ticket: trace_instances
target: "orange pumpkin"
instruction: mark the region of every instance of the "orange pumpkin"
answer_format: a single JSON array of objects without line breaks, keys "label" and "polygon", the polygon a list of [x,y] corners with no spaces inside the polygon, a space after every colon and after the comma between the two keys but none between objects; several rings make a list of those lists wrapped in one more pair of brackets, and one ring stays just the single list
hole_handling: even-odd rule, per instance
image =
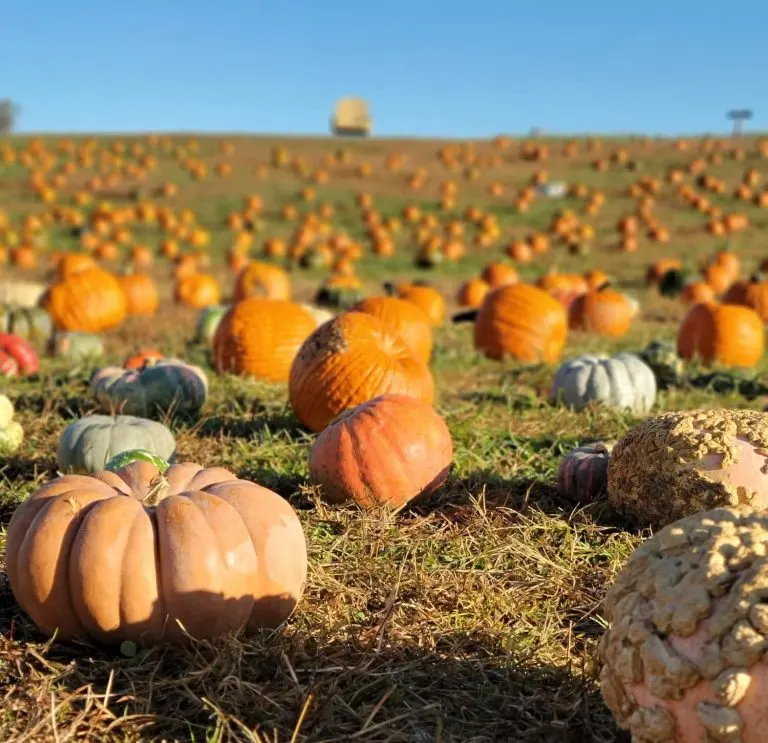
[{"label": "orange pumpkin", "polygon": [[194,273],[177,279],[174,289],[174,297],[177,302],[191,308],[200,309],[213,305],[219,304],[221,300],[221,290],[218,282],[212,275],[201,273]]},{"label": "orange pumpkin", "polygon": [[635,313],[634,306],[626,296],[617,290],[605,287],[594,289],[577,297],[569,307],[569,327],[574,330],[594,332],[599,335],[616,338],[624,336],[629,330]]},{"label": "orange pumpkin", "polygon": [[354,502],[366,509],[382,505],[397,511],[416,497],[433,493],[442,486],[448,476],[453,456],[453,444],[445,421],[429,404],[409,396],[391,394],[381,396],[342,413],[317,437],[310,454],[309,467],[311,481],[321,487],[321,497],[332,503]]},{"label": "orange pumpkin", "polygon": [[141,369],[146,366],[154,365],[159,361],[164,360],[165,356],[161,351],[153,348],[145,348],[129,356],[124,360],[123,365],[124,369],[134,370]]},{"label": "orange pumpkin", "polygon": [[401,284],[396,287],[397,296],[418,306],[428,317],[432,326],[440,326],[444,324],[446,312],[446,305],[445,300],[440,292],[433,287],[414,284]]},{"label": "orange pumpkin", "polygon": [[764,323],[768,322],[768,281],[760,274],[754,274],[749,280],[736,282],[728,289],[723,298],[724,303],[734,304],[749,307],[755,311]]},{"label": "orange pumpkin", "polygon": [[405,300],[395,297],[373,297],[364,299],[353,307],[353,311],[363,312],[379,318],[389,331],[401,337],[416,355],[425,362],[429,361],[433,345],[432,333],[428,317],[419,307]]},{"label": "orange pumpkin", "polygon": [[291,293],[290,279],[287,273],[279,267],[260,262],[251,262],[241,270],[237,277],[234,292],[234,300],[238,301],[252,297],[286,300],[290,299]]},{"label": "orange pumpkin", "polygon": [[63,640],[78,638],[119,645],[126,640],[147,645],[162,640],[185,643],[188,637],[207,639],[243,629],[276,628],[292,614],[303,592],[307,572],[306,545],[301,525],[289,503],[273,492],[218,467],[206,469],[191,462],[169,466],[147,452],[143,452],[151,461],[130,461],[124,466],[90,476],[66,474],[45,484],[17,508],[7,529],[6,572],[15,598],[41,631]]},{"label": "orange pumpkin", "polygon": [[694,304],[712,302],[715,300],[715,293],[712,287],[704,281],[694,281],[686,284],[681,291],[681,299],[686,304]]},{"label": "orange pumpkin", "polygon": [[718,263],[711,263],[703,268],[703,275],[705,282],[711,286],[716,295],[720,295],[727,291],[734,281],[735,277],[728,268]]},{"label": "orange pumpkin", "polygon": [[116,277],[110,273],[98,267],[85,270],[55,283],[46,291],[40,301],[42,307],[48,311],[56,328],[60,330],[79,331],[90,333],[98,333],[114,328],[122,323],[127,313],[127,304],[125,295]]},{"label": "orange pumpkin", "polygon": [[492,289],[507,284],[515,284],[520,280],[517,271],[511,266],[503,263],[495,262],[491,262],[486,266],[481,275],[481,277]]},{"label": "orange pumpkin", "polygon": [[155,282],[151,275],[144,273],[128,273],[118,278],[118,280],[126,298],[126,306],[127,314],[133,316],[151,316],[156,313],[159,305],[159,293]]},{"label": "orange pumpkin", "polygon": [[292,362],[302,344],[315,328],[317,323],[311,313],[299,305],[286,300],[276,300],[253,297],[235,303],[221,319],[213,339],[213,361],[217,372],[251,376],[264,381],[275,382],[284,382],[288,380]]},{"label": "orange pumpkin", "polygon": [[523,362],[544,362],[551,363],[560,358],[566,340],[568,323],[566,311],[562,304],[543,290],[526,284],[516,284],[501,287],[489,293],[479,311],[474,326],[474,346],[491,358],[499,360],[509,355]]},{"label": "orange pumpkin", "polygon": [[55,276],[57,281],[62,281],[83,271],[93,269],[98,267],[98,265],[91,255],[84,253],[65,253],[59,257],[55,264]]},{"label": "orange pumpkin", "polygon": [[677,350],[681,358],[688,360],[698,356],[706,365],[715,363],[729,367],[753,367],[760,361],[764,348],[764,329],[761,319],[757,313],[750,308],[732,304],[702,303],[691,308],[683,319],[679,328],[677,338]]},{"label": "orange pumpkin", "polygon": [[434,399],[434,381],[426,364],[416,356],[401,338],[393,334],[377,317],[359,312],[347,312],[319,326],[303,344],[292,365],[289,382],[289,394],[292,407],[297,416],[310,430],[318,432],[324,429],[335,416],[347,409],[387,393],[411,395],[431,404]]},{"label": "orange pumpkin", "polygon": [[471,278],[461,285],[457,294],[456,301],[459,306],[475,309],[480,307],[484,299],[491,289],[490,285],[481,278]]}]

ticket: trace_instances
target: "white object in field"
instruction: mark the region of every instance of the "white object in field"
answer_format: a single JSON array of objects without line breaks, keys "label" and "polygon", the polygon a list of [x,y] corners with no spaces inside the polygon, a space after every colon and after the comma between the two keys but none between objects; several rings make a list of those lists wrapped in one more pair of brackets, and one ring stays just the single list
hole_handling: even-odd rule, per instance
[{"label": "white object in field", "polygon": [[539,193],[544,196],[551,198],[561,198],[565,196],[567,191],[567,185],[561,181],[552,181],[540,185],[538,188]]}]

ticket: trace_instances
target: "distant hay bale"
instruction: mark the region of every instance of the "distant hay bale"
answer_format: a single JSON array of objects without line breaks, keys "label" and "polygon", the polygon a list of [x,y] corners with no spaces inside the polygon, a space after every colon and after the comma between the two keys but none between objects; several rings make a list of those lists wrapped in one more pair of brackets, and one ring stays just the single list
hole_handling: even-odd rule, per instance
[{"label": "distant hay bale", "polygon": [[365,100],[358,98],[343,98],[337,103],[331,124],[332,133],[338,136],[349,135],[366,136],[370,134],[372,124],[368,104]]}]

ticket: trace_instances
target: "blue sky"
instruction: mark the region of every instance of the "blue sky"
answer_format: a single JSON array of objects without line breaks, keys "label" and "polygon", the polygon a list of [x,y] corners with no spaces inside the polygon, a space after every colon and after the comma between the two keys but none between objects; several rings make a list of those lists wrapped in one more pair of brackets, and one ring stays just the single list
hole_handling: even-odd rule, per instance
[{"label": "blue sky", "polygon": [[387,0],[383,2],[340,0],[133,0],[128,3],[86,0],[4,0],[2,15],[4,31],[0,52],[0,96],[13,97],[21,106],[20,131],[193,131],[326,133],[333,102],[343,95],[361,95],[370,101],[376,135],[483,137],[501,133],[525,133],[534,125],[554,133],[607,132],[663,134],[727,131],[726,109],[748,107],[756,111],[751,127],[768,130],[768,1],[759,0],[725,3],[708,0],[647,0],[641,4],[594,0],[581,3],[558,0]]}]

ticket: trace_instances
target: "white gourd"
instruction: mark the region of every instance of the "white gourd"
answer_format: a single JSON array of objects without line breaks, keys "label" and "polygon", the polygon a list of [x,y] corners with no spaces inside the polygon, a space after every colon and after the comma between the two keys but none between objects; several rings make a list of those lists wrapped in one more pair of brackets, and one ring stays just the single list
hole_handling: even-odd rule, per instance
[{"label": "white gourd", "polygon": [[566,361],[558,368],[553,381],[552,392],[552,399],[580,411],[592,402],[598,402],[611,408],[626,409],[638,414],[647,412],[654,404],[657,390],[655,376],[649,366],[636,356],[629,353],[621,353],[613,357],[585,355]]}]

